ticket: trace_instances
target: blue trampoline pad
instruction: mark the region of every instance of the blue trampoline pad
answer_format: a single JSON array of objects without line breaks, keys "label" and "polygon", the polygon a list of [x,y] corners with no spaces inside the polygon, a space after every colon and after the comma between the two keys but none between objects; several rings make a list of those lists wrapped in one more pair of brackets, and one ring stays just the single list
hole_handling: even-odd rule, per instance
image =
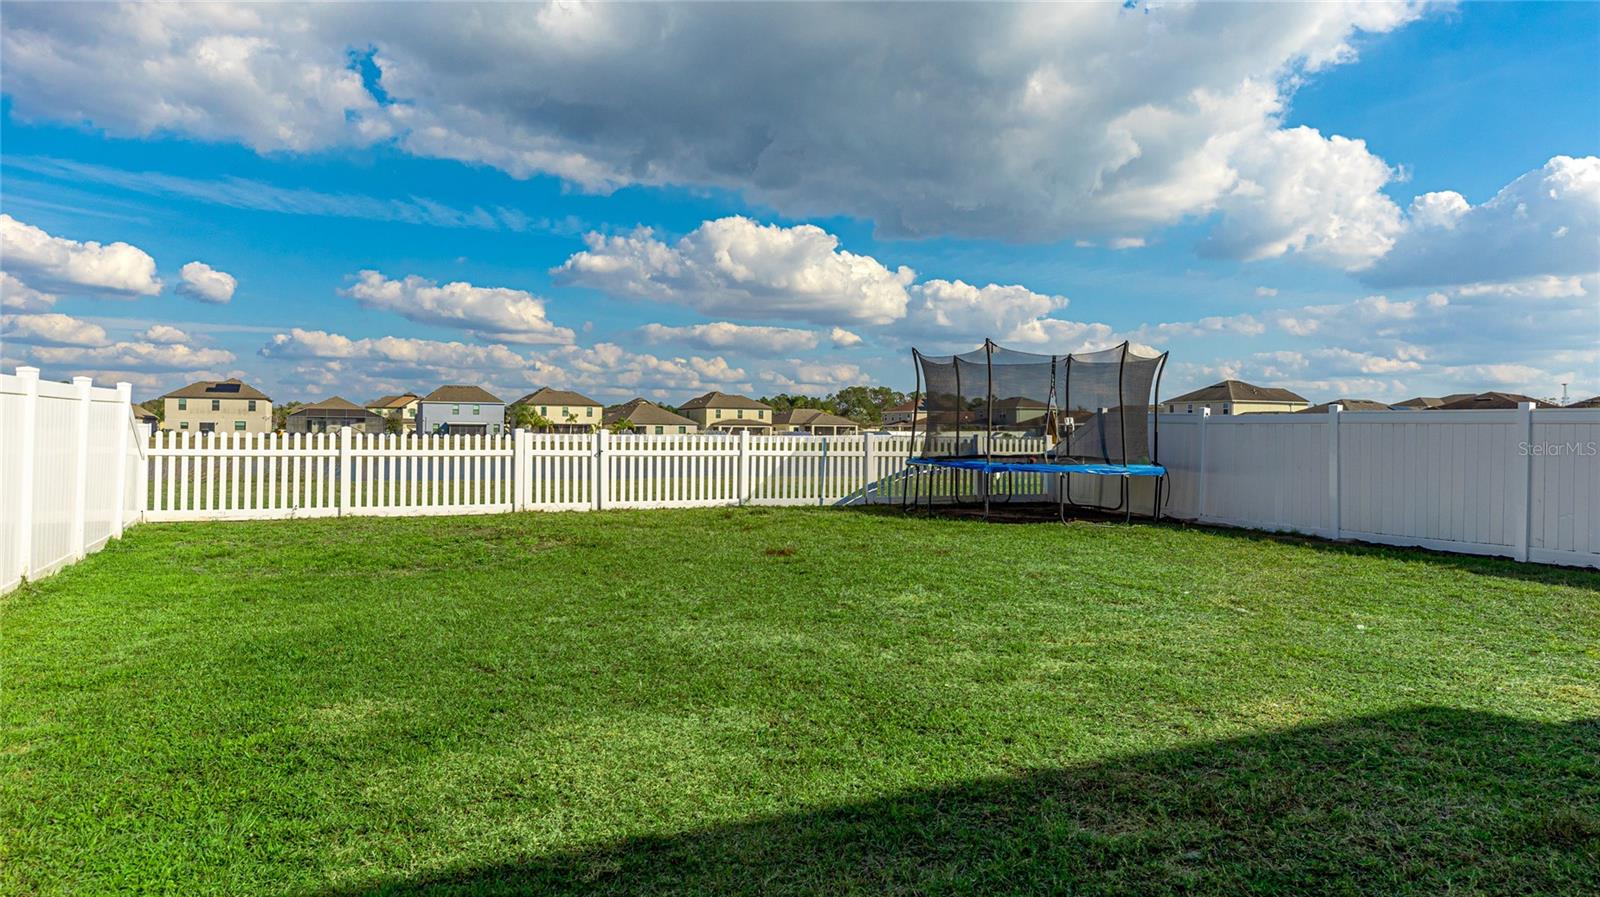
[{"label": "blue trampoline pad", "polygon": [[1164,466],[1153,464],[1122,465],[1099,463],[1054,463],[1030,461],[1009,461],[953,458],[947,459],[912,458],[909,463],[915,465],[987,472],[1008,472],[1054,474],[1080,474],[1102,476],[1131,476],[1162,477],[1168,473]]}]

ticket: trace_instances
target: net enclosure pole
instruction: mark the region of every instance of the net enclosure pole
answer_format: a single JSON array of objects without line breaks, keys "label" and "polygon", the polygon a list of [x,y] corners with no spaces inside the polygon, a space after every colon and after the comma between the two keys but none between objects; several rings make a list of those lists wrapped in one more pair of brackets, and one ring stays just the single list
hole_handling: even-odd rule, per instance
[{"label": "net enclosure pole", "polygon": [[1126,435],[1126,416],[1127,400],[1124,387],[1125,372],[1129,347],[1129,341],[1125,341],[1122,345],[1122,351],[1119,362],[1118,379],[1118,387],[1119,441],[1122,452],[1122,466],[1127,467],[1128,449]]},{"label": "net enclosure pole", "polygon": [[[911,462],[916,452],[917,412],[921,402],[920,397],[922,374],[921,356],[919,350],[912,348],[915,378],[915,384],[912,402],[912,418],[906,470],[908,480],[916,480],[920,486],[921,472]],[[901,507],[905,509],[910,491],[910,482],[902,483]],[[926,421],[924,421],[924,437],[926,440]]]}]

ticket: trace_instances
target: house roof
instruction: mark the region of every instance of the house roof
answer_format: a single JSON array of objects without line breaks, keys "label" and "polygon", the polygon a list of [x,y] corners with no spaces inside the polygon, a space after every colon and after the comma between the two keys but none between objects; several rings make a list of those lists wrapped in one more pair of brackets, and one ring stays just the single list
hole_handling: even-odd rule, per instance
[{"label": "house roof", "polygon": [[682,410],[706,408],[742,409],[756,409],[771,410],[770,406],[742,395],[728,394],[717,391],[712,391],[692,399],[679,406]]},{"label": "house roof", "polygon": [[1461,393],[1463,394],[1453,394],[1442,397],[1418,396],[1392,405],[1391,408],[1420,409],[1428,409],[1437,408],[1450,402],[1470,398],[1473,394]]},{"label": "house roof", "polygon": [[231,398],[265,400],[271,401],[267,395],[235,378],[220,381],[197,381],[159,397],[163,398]]},{"label": "house roof", "polygon": [[420,397],[411,393],[383,396],[368,403],[366,408],[392,408],[403,407],[413,402],[418,401]]},{"label": "house roof", "polygon": [[1164,401],[1170,403],[1212,401],[1240,401],[1310,403],[1305,398],[1287,389],[1271,387],[1264,387],[1237,380],[1225,380],[1220,382]]},{"label": "house roof", "polygon": [[327,412],[354,412],[358,414],[371,414],[366,409],[338,396],[333,396],[318,402],[300,406],[289,412],[290,416],[310,411]]},{"label": "house roof", "polygon": [[725,420],[714,421],[708,425],[708,428],[749,429],[770,429],[772,425],[769,421],[752,418],[730,418]]},{"label": "house roof", "polygon": [[436,389],[420,400],[426,402],[451,402],[456,403],[463,402],[504,404],[502,400],[480,387],[471,385],[444,385]]},{"label": "house roof", "polygon": [[1373,400],[1345,398],[1341,398],[1303,409],[1295,413],[1328,413],[1330,404],[1340,404],[1344,411],[1385,411],[1393,409],[1387,404]]},{"label": "house roof", "polygon": [[1520,403],[1533,402],[1537,408],[1553,408],[1557,406],[1523,395],[1498,392],[1487,392],[1470,396],[1438,406],[1440,410],[1507,409],[1515,409]]},{"label": "house roof", "polygon": [[1600,408],[1600,395],[1587,399],[1574,402],[1562,407],[1571,408]]},{"label": "house roof", "polygon": [[926,406],[925,401],[920,402],[913,400],[908,400],[904,402],[889,408],[885,409],[885,413],[909,413],[915,410],[925,410]]},{"label": "house roof", "polygon": [[1017,396],[995,401],[994,406],[998,409],[1045,409],[1049,407],[1047,403],[1034,398]]},{"label": "house roof", "polygon": [[579,393],[543,387],[525,395],[510,404],[515,405],[532,403],[537,404],[575,406],[601,406],[601,403]]},{"label": "house roof", "polygon": [[637,397],[619,406],[615,406],[606,410],[602,417],[603,423],[608,425],[619,420],[628,420],[637,425],[688,426],[700,426],[693,420],[671,412],[641,397]]},{"label": "house roof", "polygon": [[817,409],[795,409],[788,412],[775,414],[774,424],[785,424],[797,426],[852,427],[860,427],[858,423],[847,418]]}]

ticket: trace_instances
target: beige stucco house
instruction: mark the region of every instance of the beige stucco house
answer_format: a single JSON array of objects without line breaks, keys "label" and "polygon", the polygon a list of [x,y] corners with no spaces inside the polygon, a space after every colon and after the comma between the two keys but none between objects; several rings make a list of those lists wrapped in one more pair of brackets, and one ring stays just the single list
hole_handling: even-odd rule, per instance
[{"label": "beige stucco house", "polygon": [[699,432],[699,426],[694,420],[667,410],[639,396],[626,403],[606,410],[603,419],[603,425],[610,426],[623,419],[633,424],[633,432],[658,435],[673,434],[693,434]]},{"label": "beige stucco house", "polygon": [[522,406],[532,407],[538,414],[552,422],[551,432],[589,432],[601,425],[605,410],[600,403],[579,393],[543,387],[516,400],[507,407],[510,420],[514,427],[516,409]]},{"label": "beige stucco house", "polygon": [[385,417],[337,396],[333,396],[320,402],[299,406],[286,415],[286,431],[290,433],[312,433],[337,432],[347,425],[355,432],[377,434],[385,432]]},{"label": "beige stucco house", "polygon": [[221,381],[198,381],[162,396],[164,413],[161,429],[190,432],[241,432],[264,433],[272,431],[272,402],[268,396],[235,378]]},{"label": "beige stucco house", "polygon": [[405,393],[405,394],[384,396],[365,404],[364,409],[388,420],[398,420],[404,433],[415,432],[416,419],[421,399],[417,394]]},{"label": "beige stucco house", "polygon": [[759,434],[770,433],[773,425],[773,410],[770,406],[741,395],[734,395],[713,391],[692,399],[680,406],[680,412],[705,430],[724,433],[735,433],[741,430]]},{"label": "beige stucco house", "polygon": [[1209,408],[1214,415],[1223,415],[1268,412],[1296,412],[1310,407],[1311,403],[1303,397],[1287,389],[1259,386],[1236,380],[1226,380],[1165,401],[1160,406],[1168,413],[1200,413],[1202,409]]}]

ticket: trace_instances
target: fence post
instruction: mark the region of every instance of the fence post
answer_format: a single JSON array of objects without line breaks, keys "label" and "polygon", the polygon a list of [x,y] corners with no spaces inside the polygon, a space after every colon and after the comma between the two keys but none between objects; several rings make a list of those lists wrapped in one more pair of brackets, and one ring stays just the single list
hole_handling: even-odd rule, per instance
[{"label": "fence post", "polygon": [[604,510],[609,491],[610,481],[609,462],[607,456],[610,434],[607,429],[601,428],[595,435],[592,475],[591,480],[594,488],[593,505],[596,510]]},{"label": "fence post", "polygon": [[739,441],[738,468],[737,478],[738,500],[740,505],[746,504],[750,497],[750,491],[751,467],[749,449],[749,429],[740,430]]},{"label": "fence post", "polygon": [[111,534],[112,538],[121,538],[125,525],[125,507],[127,499],[127,455],[129,443],[129,430],[134,424],[132,418],[131,383],[123,381],[116,384],[119,415],[115,453],[113,461],[115,474],[114,481]]},{"label": "fence post", "polygon": [[88,477],[89,473],[88,456],[92,378],[80,376],[72,378],[77,402],[76,454],[72,514],[69,538],[71,556],[75,559],[82,559],[85,555]]},{"label": "fence post", "polygon": [[868,504],[874,503],[874,497],[877,468],[877,457],[876,434],[865,432],[864,437],[863,461],[864,465],[863,478],[863,503]]},{"label": "fence post", "polygon": [[1515,528],[1514,556],[1516,560],[1526,562],[1530,555],[1533,491],[1533,403],[1518,403],[1517,411],[1518,417],[1516,427],[1519,438],[1518,450],[1512,458],[1514,482],[1520,483],[1523,497],[1521,516]]},{"label": "fence post", "polygon": [[1198,433],[1198,449],[1195,520],[1202,521],[1207,517],[1208,474],[1207,467],[1207,425],[1210,414],[1210,407],[1202,407],[1199,412]]},{"label": "fence post", "polygon": [[514,429],[513,440],[513,469],[512,473],[513,493],[513,508],[517,511],[527,511],[530,503],[531,493],[531,450],[529,432],[521,427]]},{"label": "fence post", "polygon": [[339,434],[338,466],[339,474],[339,504],[336,512],[336,516],[344,516],[349,512],[351,500],[351,478],[352,474],[351,451],[352,428],[348,425],[340,427]]},{"label": "fence post", "polygon": [[143,522],[150,507],[151,501],[149,481],[149,469],[152,462],[148,454],[153,433],[153,425],[142,421],[137,424],[137,435],[139,442],[138,461],[135,480],[136,506],[139,510],[137,522]]},{"label": "fence post", "polygon": [[1342,414],[1342,405],[1334,403],[1327,408],[1328,440],[1328,538],[1338,540],[1341,536],[1341,491],[1339,451],[1340,447],[1339,425]]},{"label": "fence post", "polygon": [[39,368],[29,366],[16,367],[16,375],[22,383],[22,410],[19,430],[20,439],[18,465],[18,478],[19,499],[15,536],[19,576],[25,578],[31,574],[33,513],[34,509],[34,475],[37,429]]}]

